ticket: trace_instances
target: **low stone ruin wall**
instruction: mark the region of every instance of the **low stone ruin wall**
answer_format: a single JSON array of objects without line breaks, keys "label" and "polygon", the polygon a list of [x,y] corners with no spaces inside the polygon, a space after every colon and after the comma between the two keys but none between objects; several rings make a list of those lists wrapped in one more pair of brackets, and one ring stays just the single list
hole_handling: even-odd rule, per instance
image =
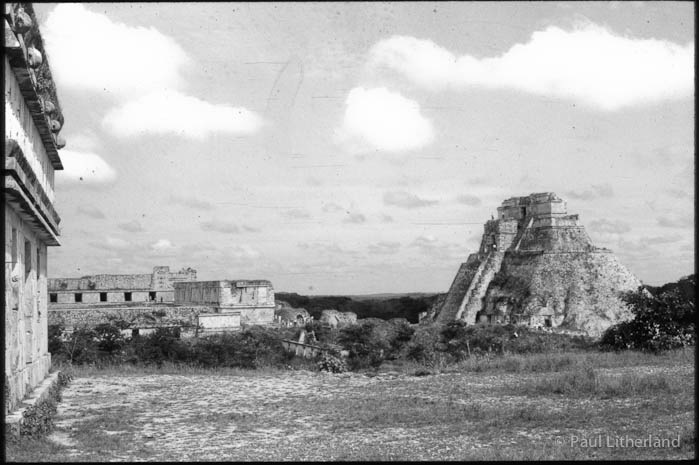
[{"label": "low stone ruin wall", "polygon": [[184,307],[168,306],[150,306],[106,307],[81,308],[50,308],[48,314],[48,325],[62,324],[68,332],[76,328],[83,327],[93,327],[105,323],[117,323],[124,324],[123,330],[135,329],[145,329],[167,327],[195,328],[198,324],[198,314],[203,313],[215,313],[215,307],[195,306]]}]

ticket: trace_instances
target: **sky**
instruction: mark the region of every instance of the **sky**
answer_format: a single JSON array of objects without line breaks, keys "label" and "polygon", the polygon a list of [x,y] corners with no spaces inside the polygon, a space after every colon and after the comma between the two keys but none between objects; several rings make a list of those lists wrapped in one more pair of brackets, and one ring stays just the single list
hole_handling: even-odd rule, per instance
[{"label": "sky", "polygon": [[102,273],[149,273],[155,265],[196,268],[199,279],[270,279],[276,290],[306,294],[362,294],[392,292],[446,292],[460,264],[478,248],[484,224],[506,198],[553,191],[566,201],[569,213],[577,213],[595,245],[611,248],[627,268],[646,284],[659,285],[694,272],[694,17],[693,2],[498,2],[332,3],[144,3],[34,4],[64,115],[66,147],[59,152],[66,170],[56,172],[56,207],[61,217],[61,247],[49,248],[48,276],[71,277]]}]

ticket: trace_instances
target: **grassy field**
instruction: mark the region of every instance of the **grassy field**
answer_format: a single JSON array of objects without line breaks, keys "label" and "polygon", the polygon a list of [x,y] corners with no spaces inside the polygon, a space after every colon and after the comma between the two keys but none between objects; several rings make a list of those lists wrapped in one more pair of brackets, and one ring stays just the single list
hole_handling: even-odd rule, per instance
[{"label": "grassy field", "polygon": [[167,366],[156,368],[73,369],[74,379],[64,392],[54,433],[48,438],[7,443],[7,461],[141,461],[346,460],[688,459],[695,457],[694,396],[694,352],[686,349],[657,356],[638,353],[574,353],[470,359],[456,366],[431,367],[409,364],[385,364],[378,372],[334,375],[300,370],[207,370]]}]

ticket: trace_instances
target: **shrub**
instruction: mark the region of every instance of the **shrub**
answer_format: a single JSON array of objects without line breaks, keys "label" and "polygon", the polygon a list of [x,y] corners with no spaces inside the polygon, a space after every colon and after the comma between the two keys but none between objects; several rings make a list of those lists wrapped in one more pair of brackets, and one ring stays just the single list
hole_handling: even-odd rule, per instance
[{"label": "shrub", "polygon": [[94,363],[99,358],[97,339],[97,333],[92,329],[85,327],[74,329],[70,335],[64,345],[65,349],[65,359],[70,363],[82,364],[89,363]]},{"label": "shrub", "polygon": [[54,428],[54,419],[57,412],[57,405],[62,399],[61,391],[70,381],[72,377],[64,372],[60,372],[57,379],[57,382],[50,387],[47,397],[25,410],[22,423],[20,429],[20,435],[33,437],[46,435]]},{"label": "shrub", "polygon": [[64,337],[65,329],[62,324],[57,324],[55,325],[48,325],[48,350],[52,355],[54,359],[60,355],[63,356],[65,355],[65,348],[63,339]]},{"label": "shrub", "polygon": [[442,358],[438,346],[440,346],[440,335],[442,327],[438,325],[433,325],[429,326],[419,326],[415,331],[411,338],[403,347],[401,351],[401,356],[406,358],[428,366],[434,366]]},{"label": "shrub", "polygon": [[107,353],[108,354],[112,354],[122,349],[125,343],[125,340],[120,329],[116,326],[109,323],[104,323],[96,326],[94,329],[97,339],[97,345],[99,350]]},{"label": "shrub", "polygon": [[349,351],[349,356],[347,360],[348,366],[353,370],[368,368],[377,368],[385,358],[387,353],[390,349],[389,343],[383,338],[377,336],[374,331],[376,325],[372,322],[363,322],[365,323],[351,325],[344,328],[339,332],[338,341],[345,349]]},{"label": "shrub", "polygon": [[183,360],[187,360],[189,353],[187,345],[180,340],[180,328],[157,328],[155,332],[147,336],[138,336],[132,339],[133,348],[131,355],[131,362],[140,361],[147,363],[155,363],[160,367],[165,360],[172,362]]},{"label": "shrub", "polygon": [[[683,347],[695,344],[696,339],[694,319],[695,317],[694,298],[679,287],[671,287],[666,291],[662,292],[655,296],[642,288],[636,291],[624,294],[623,299],[630,307],[634,315],[632,320],[615,325],[607,329],[600,339],[600,348],[607,350],[637,349],[652,352],[656,352]],[[695,281],[693,276],[685,279]]]},{"label": "shrub", "polygon": [[348,369],[347,365],[342,358],[336,355],[332,354],[328,352],[322,352],[318,357],[316,364],[320,371],[326,371],[332,373],[342,373],[347,371]]}]

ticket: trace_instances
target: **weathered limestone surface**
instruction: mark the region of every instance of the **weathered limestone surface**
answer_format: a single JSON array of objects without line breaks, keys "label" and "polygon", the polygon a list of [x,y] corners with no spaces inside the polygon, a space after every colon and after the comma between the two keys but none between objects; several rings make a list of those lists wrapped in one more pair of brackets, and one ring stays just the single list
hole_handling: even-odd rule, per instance
[{"label": "weathered limestone surface", "polygon": [[203,306],[139,306],[129,307],[117,306],[85,309],[81,308],[61,309],[52,309],[49,313],[48,323],[52,325],[59,324],[63,325],[68,332],[77,328],[86,326],[92,328],[103,323],[109,323],[122,322],[127,325],[122,329],[140,329],[164,327],[196,327],[198,323],[198,315],[202,313],[216,313],[216,308]]},{"label": "weathered limestone surface", "polygon": [[[145,302],[153,300],[159,302],[174,302],[174,282],[196,281],[196,269],[186,268],[177,272],[170,272],[169,266],[155,266],[151,274],[102,274],[85,276],[78,278],[52,278],[48,280],[49,293],[55,295],[55,304],[92,304],[102,302]],[[77,301],[76,293],[80,295],[81,301]],[[129,300],[127,300],[126,293],[130,293]]]},{"label": "weathered limestone surface", "polygon": [[576,253],[506,254],[499,274],[503,279],[492,283],[485,298],[484,314],[494,314],[498,308],[506,314],[535,326],[544,326],[546,316],[552,319],[551,326],[584,331],[593,336],[598,336],[611,325],[629,319],[632,315],[619,296],[620,291],[636,290],[642,283],[627,270],[610,251],[598,252]]},{"label": "weathered limestone surface", "polygon": [[5,35],[4,60],[5,154],[4,159],[5,262],[4,303],[5,331],[5,371],[4,388],[5,414],[14,411],[22,400],[46,378],[50,365],[50,356],[48,352],[46,270],[47,246],[58,246],[60,218],[54,208],[54,170],[63,169],[57,150],[63,146],[58,135],[63,119],[42,41],[31,4],[12,4],[5,5],[4,24]]},{"label": "weathered limestone surface", "polygon": [[642,283],[626,269],[610,251],[593,245],[583,226],[578,224],[578,215],[568,215],[565,202],[552,193],[539,193],[505,200],[498,209],[498,218],[486,221],[479,251],[469,256],[467,262],[462,264],[447,295],[423,318],[443,323],[455,320],[462,320],[468,323],[501,323],[512,322],[534,326],[559,327],[598,336],[608,327],[632,316],[620,297],[620,293],[637,289]]},{"label": "weathered limestone surface", "polygon": [[274,290],[270,281],[263,280],[223,280],[219,281],[199,281],[175,283],[175,305],[207,305],[216,307],[220,313],[228,313],[235,312],[240,314],[240,320],[242,324],[258,325],[273,324],[275,320],[275,305]]},{"label": "weathered limestone surface", "polygon": [[337,310],[332,309],[322,310],[321,316],[319,320],[321,324],[326,325],[332,328],[340,328],[349,325],[357,323],[357,317],[356,313],[352,312],[341,312]]},{"label": "weathered limestone surface", "polygon": [[277,302],[275,312],[275,321],[279,322],[281,326],[289,327],[292,326],[304,326],[305,324],[313,319],[306,309],[302,308],[293,308],[285,302]]}]

